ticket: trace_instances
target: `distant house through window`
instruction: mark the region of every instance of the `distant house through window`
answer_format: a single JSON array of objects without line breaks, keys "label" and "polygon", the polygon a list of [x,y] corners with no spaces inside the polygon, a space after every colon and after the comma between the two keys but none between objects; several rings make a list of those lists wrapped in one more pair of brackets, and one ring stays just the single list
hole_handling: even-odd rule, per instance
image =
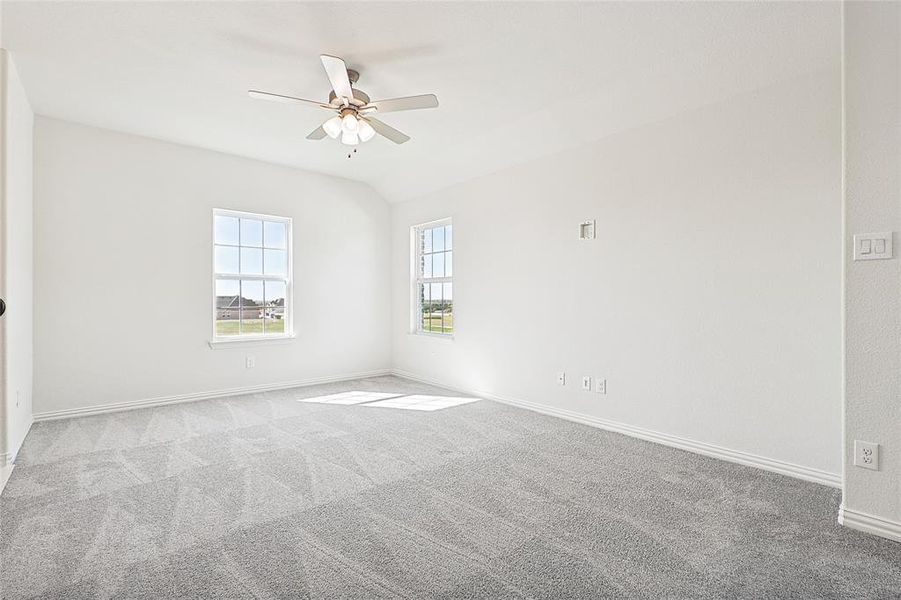
[{"label": "distant house through window", "polygon": [[241,337],[271,337],[286,336],[292,333],[291,218],[215,209],[213,215],[214,314],[213,323],[214,339]]},{"label": "distant house through window", "polygon": [[412,227],[413,263],[413,320],[415,332],[421,333],[449,335],[454,333],[453,294],[453,231],[451,219],[445,219]]}]

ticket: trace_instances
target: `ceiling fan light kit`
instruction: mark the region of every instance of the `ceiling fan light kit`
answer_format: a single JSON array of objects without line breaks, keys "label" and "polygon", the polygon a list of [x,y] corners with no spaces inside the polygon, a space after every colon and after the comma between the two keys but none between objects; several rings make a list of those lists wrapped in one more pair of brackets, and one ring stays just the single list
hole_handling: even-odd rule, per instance
[{"label": "ceiling fan light kit", "polygon": [[330,138],[335,139],[339,136],[342,130],[342,121],[340,116],[335,116],[325,122],[322,126],[326,133]]},{"label": "ceiling fan light kit", "polygon": [[320,140],[327,136],[332,139],[339,139],[343,145],[353,146],[370,141],[377,133],[397,144],[404,144],[410,137],[371,116],[374,113],[382,113],[438,107],[437,97],[433,94],[429,94],[384,100],[372,101],[366,93],[352,87],[359,80],[359,72],[348,68],[342,59],[328,55],[320,55],[321,60],[332,88],[327,103],[314,101],[278,94],[256,90],[249,90],[249,95],[254,98],[304,105],[333,111],[337,114],[326,121],[306,137],[310,140]]},{"label": "ceiling fan light kit", "polygon": [[359,126],[358,136],[362,142],[366,142],[373,138],[376,133],[372,126],[365,120],[361,120]]}]

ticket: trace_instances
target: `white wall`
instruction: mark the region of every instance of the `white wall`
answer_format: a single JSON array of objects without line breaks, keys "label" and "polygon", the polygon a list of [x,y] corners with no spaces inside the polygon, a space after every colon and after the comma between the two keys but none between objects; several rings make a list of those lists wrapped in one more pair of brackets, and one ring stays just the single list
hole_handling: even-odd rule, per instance
[{"label": "white wall", "polygon": [[[844,6],[845,79],[845,240],[847,245],[845,283],[845,483],[843,501],[844,523],[901,540],[901,365],[901,260],[901,241],[895,233],[895,260],[852,262],[853,234],[900,230],[901,226],[901,5],[894,3],[847,2]],[[871,471],[852,466],[854,439],[880,443],[881,470]]]},{"label": "white wall", "polygon": [[[839,56],[833,70],[772,87],[605,139],[590,147],[511,168],[396,207],[393,213],[393,358],[397,369],[464,389],[518,399],[798,465],[800,471],[836,480],[841,469],[841,121]],[[444,217],[455,219],[455,340],[409,335],[409,226]],[[607,377],[607,396],[579,391],[580,376]],[[594,242],[577,240],[578,222],[597,218],[598,236]],[[565,369],[570,380],[564,389],[556,385],[555,372]]]},{"label": "white wall", "polygon": [[7,304],[7,313],[1,318],[4,323],[3,336],[5,369],[4,405],[5,435],[3,453],[8,461],[14,458],[31,424],[32,413],[33,357],[33,210],[32,187],[33,150],[32,145],[34,116],[11,55],[4,50],[0,50],[0,59],[3,63],[3,159],[3,209],[0,213],[3,231],[2,267],[3,297]]},{"label": "white wall", "polygon": [[[367,185],[211,152],[38,117],[35,136],[35,413],[167,396],[362,373],[390,366],[389,297],[383,275],[389,271],[389,208]],[[211,211],[217,207],[293,217],[296,339],[284,344],[211,350]],[[256,356],[256,368],[245,369],[245,355]]]}]

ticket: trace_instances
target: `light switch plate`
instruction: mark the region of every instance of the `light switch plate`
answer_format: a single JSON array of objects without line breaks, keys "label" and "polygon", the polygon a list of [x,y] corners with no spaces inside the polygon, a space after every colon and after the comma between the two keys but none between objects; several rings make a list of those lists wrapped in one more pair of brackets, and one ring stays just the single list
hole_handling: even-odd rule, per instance
[{"label": "light switch plate", "polygon": [[583,376],[581,382],[581,386],[582,390],[587,391],[591,391],[592,378],[589,376]]},{"label": "light switch plate", "polygon": [[892,232],[883,232],[881,233],[871,233],[854,235],[853,239],[854,249],[854,261],[893,259]]}]

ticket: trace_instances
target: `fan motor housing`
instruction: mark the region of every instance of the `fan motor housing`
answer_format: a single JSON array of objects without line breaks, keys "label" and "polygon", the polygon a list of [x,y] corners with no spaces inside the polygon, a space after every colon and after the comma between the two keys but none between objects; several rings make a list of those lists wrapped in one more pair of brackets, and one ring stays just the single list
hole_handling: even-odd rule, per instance
[{"label": "fan motor housing", "polygon": [[[364,106],[370,102],[370,97],[364,92],[355,88],[351,88],[354,96],[354,99],[348,99],[352,105],[360,107]],[[329,95],[329,104],[334,105],[338,105],[341,103],[337,101],[337,97],[334,91],[331,91]]]},{"label": "fan motor housing", "polygon": [[[358,107],[364,106],[370,102],[370,97],[364,92],[353,87],[351,88],[354,98],[348,99],[351,104]],[[353,69],[347,69],[348,79],[352,86],[358,81],[360,76],[359,72]],[[337,97],[334,91],[331,91],[329,95],[329,104],[336,106],[342,104],[337,102]]]}]

